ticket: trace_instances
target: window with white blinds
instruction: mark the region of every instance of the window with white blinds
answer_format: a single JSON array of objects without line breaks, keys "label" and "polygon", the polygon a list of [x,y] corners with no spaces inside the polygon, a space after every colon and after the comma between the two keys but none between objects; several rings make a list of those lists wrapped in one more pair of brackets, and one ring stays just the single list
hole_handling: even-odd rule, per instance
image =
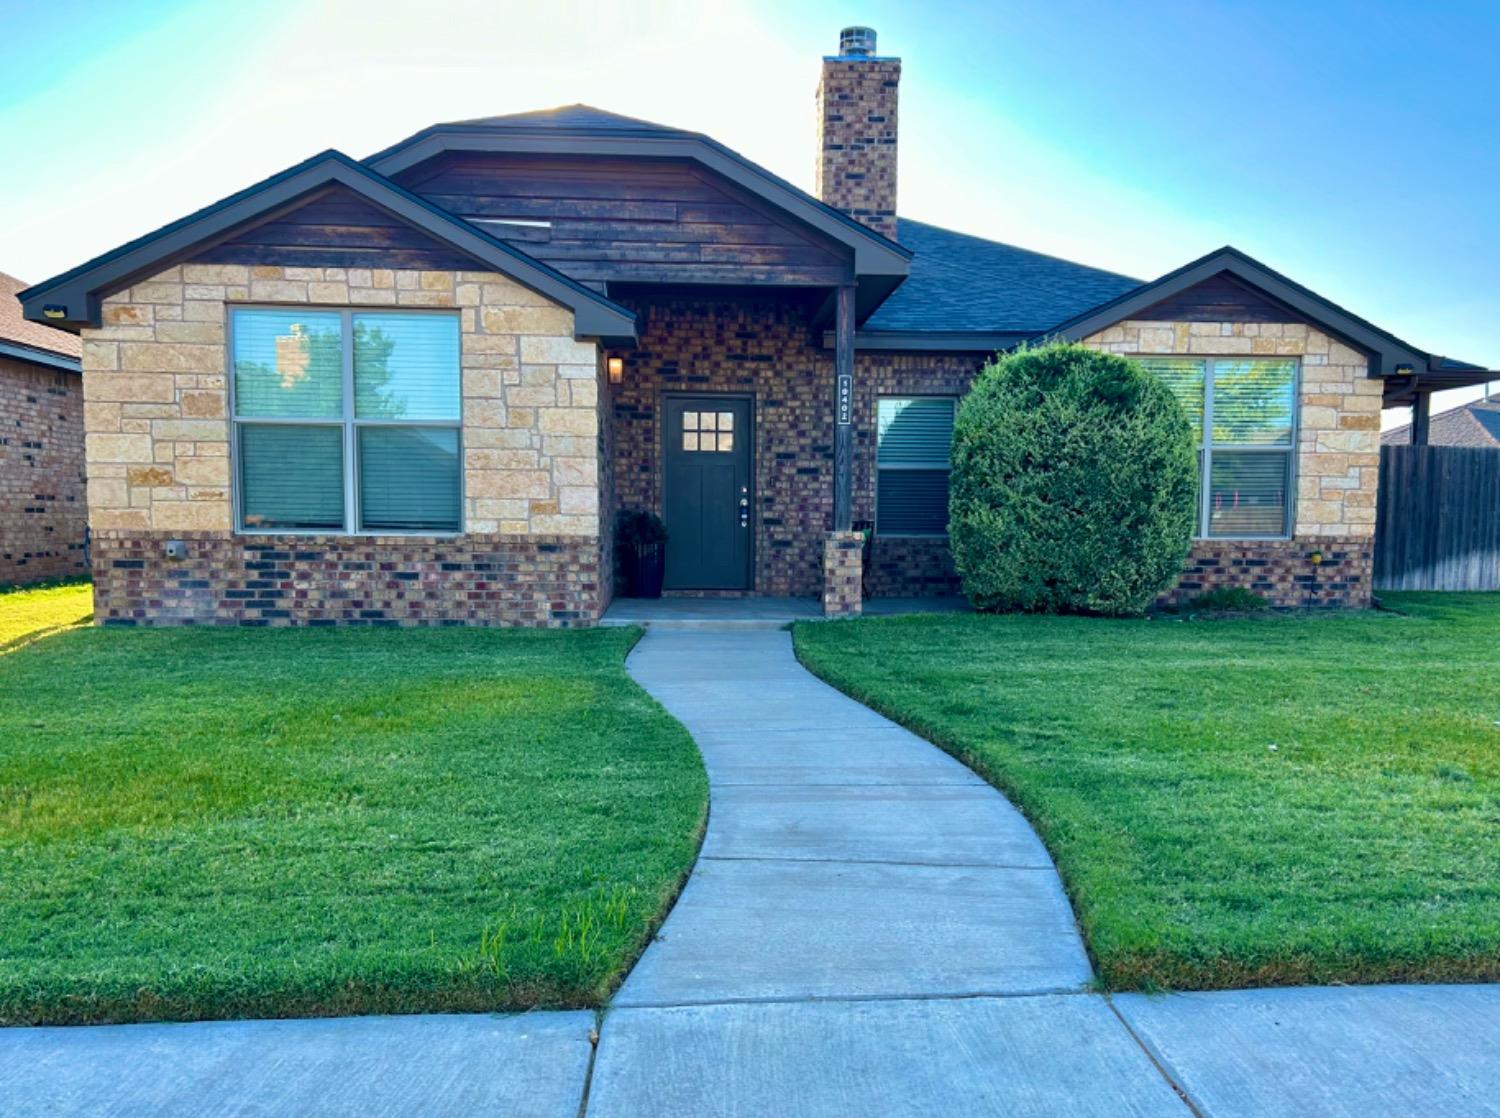
[{"label": "window with white blinds", "polygon": [[1293,520],[1294,442],[1298,362],[1289,358],[1238,358],[1141,357],[1139,363],[1162,380],[1182,404],[1198,439],[1200,470],[1198,536],[1214,538],[1276,538],[1289,536]]},{"label": "window with white blinds", "polygon": [[947,533],[951,441],[957,400],[951,397],[885,397],[877,402],[877,479],[876,532],[883,535],[940,536]]},{"label": "window with white blinds", "polygon": [[447,533],[462,530],[460,324],[452,313],[233,308],[230,315],[238,522],[243,531],[358,533]]}]

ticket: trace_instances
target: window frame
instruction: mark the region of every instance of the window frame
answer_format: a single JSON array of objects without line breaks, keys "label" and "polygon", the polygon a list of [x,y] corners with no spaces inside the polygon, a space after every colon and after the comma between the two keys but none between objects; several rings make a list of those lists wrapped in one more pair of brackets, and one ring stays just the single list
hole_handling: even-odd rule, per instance
[{"label": "window frame", "polygon": [[[230,499],[236,536],[312,536],[441,538],[450,539],[465,535],[467,510],[463,402],[462,329],[459,311],[449,308],[426,308],[377,305],[352,307],[304,303],[287,304],[250,302],[225,305],[225,373],[229,431]],[[342,415],[336,419],[317,417],[239,417],[236,394],[234,318],[237,311],[304,311],[311,314],[338,313],[341,323],[341,391]],[[460,363],[455,372],[458,378],[458,418],[450,420],[362,419],[355,416],[354,377],[354,316],[364,314],[393,314],[452,318],[460,327]],[[283,528],[248,526],[243,521],[243,479],[241,471],[240,427],[253,425],[282,427],[287,426],[336,427],[341,433],[344,523],[340,529]],[[400,530],[396,529],[365,530],[359,527],[361,520],[358,466],[360,429],[364,427],[435,428],[456,430],[459,512],[457,529]]]},{"label": "window frame", "polygon": [[[1202,426],[1198,433],[1195,444],[1200,476],[1198,507],[1193,536],[1194,541],[1219,542],[1284,541],[1294,538],[1296,526],[1299,445],[1300,433],[1302,360],[1299,356],[1262,354],[1217,354],[1142,353],[1134,355],[1142,360],[1171,359],[1204,362],[1205,377]],[[1291,362],[1293,367],[1291,388],[1292,406],[1289,442],[1283,445],[1219,443],[1213,439],[1213,409],[1217,362],[1234,362],[1261,361]],[[1212,460],[1214,450],[1284,455],[1288,457],[1286,494],[1283,503],[1284,530],[1278,534],[1237,535],[1214,535],[1209,533],[1212,504]]]},{"label": "window frame", "polygon": [[[885,471],[906,472],[934,472],[940,468],[934,463],[913,464],[909,463],[882,465],[879,460],[879,412],[881,400],[896,400],[940,399],[950,402],[954,424],[962,397],[956,394],[936,392],[919,393],[899,393],[877,394],[875,400],[874,476],[875,488],[871,522],[873,535],[878,538],[899,539],[946,539],[950,536],[946,530],[938,532],[882,531],[879,521],[880,493],[880,474]],[[951,494],[951,440],[950,453],[941,468],[949,477]]]}]

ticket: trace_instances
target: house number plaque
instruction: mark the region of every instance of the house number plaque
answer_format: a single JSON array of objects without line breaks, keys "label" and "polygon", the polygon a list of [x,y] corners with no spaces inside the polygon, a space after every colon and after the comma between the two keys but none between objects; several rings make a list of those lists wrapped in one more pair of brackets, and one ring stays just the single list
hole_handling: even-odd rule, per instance
[{"label": "house number plaque", "polygon": [[837,377],[837,424],[842,425],[849,425],[852,421],[852,374],[842,374]]}]

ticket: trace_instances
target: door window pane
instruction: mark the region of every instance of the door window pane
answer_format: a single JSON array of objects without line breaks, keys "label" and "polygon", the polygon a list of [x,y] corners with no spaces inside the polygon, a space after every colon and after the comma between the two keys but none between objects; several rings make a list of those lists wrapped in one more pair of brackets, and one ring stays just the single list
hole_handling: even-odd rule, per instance
[{"label": "door window pane", "polygon": [[1290,453],[1215,450],[1211,453],[1208,522],[1208,535],[1217,537],[1278,536],[1286,534]]},{"label": "door window pane", "polygon": [[257,530],[282,529],[342,531],[344,523],[343,428],[336,426],[291,426],[250,424],[240,427],[241,514],[244,527]]},{"label": "door window pane", "polygon": [[237,416],[253,418],[341,418],[343,408],[342,318],[338,313],[250,309],[232,310],[235,407]]},{"label": "door window pane", "polygon": [[359,481],[361,530],[368,531],[455,531],[459,529],[461,507],[459,432],[452,428],[375,426],[359,428]]},{"label": "door window pane", "polygon": [[1207,362],[1203,359],[1147,357],[1139,359],[1141,366],[1158,377],[1170,390],[1184,410],[1196,438],[1201,440],[1203,433],[1206,372]]},{"label": "door window pane", "polygon": [[460,336],[458,319],[450,315],[382,313],[362,313],[353,315],[353,348],[355,415],[360,419],[457,420],[460,414]]},{"label": "door window pane", "polygon": [[1260,445],[1290,445],[1292,435],[1296,363],[1291,361],[1216,359],[1214,363],[1213,398],[1213,441],[1217,444]]}]

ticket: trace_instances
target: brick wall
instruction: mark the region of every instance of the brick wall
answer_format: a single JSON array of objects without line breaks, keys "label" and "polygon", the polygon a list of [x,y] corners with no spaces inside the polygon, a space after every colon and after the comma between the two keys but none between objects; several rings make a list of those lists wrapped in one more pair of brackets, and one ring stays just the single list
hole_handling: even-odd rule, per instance
[{"label": "brick wall", "polygon": [[[615,505],[661,512],[661,399],[671,392],[752,394],[755,412],[755,592],[768,595],[819,596],[823,590],[823,541],[832,524],[833,357],[813,340],[809,309],[795,301],[771,300],[663,300],[632,303],[639,316],[640,345],[617,353],[626,361],[623,384],[612,387]],[[875,512],[875,402],[878,394],[963,394],[981,362],[973,356],[860,354],[856,361],[854,518],[871,522]],[[874,545],[875,564],[886,563],[873,591],[885,596],[930,593],[947,552],[945,540],[877,540]],[[922,555],[922,566],[908,578],[894,562],[897,555]]]},{"label": "brick wall", "polygon": [[[102,326],[83,331],[85,415],[92,523],[102,548],[95,553],[97,613],[101,621],[356,621],[364,608],[408,624],[424,609],[437,621],[566,625],[598,614],[600,599],[600,374],[595,345],[573,341],[573,313],[496,273],[190,264],[174,267],[105,299]],[[338,307],[452,307],[460,315],[465,535],[461,538],[233,536],[225,330],[227,305],[246,302]],[[287,593],[267,616],[238,596],[245,581],[263,582],[246,550],[261,547],[306,557],[284,572]],[[162,554],[167,537],[193,539],[192,576]],[[491,578],[496,572],[535,575],[537,587],[522,591],[522,577]],[[410,577],[420,584],[421,597],[399,592]],[[347,599],[374,603],[356,608],[337,605]],[[491,596],[515,594],[510,606]],[[593,564],[585,579],[575,567]],[[113,570],[143,572],[111,577]]]},{"label": "brick wall", "polygon": [[84,477],[83,397],[81,379],[77,374],[37,366],[30,363],[0,357],[0,584],[33,582],[84,574],[86,512]]},{"label": "brick wall", "polygon": [[[1262,594],[1277,606],[1364,606],[1369,605],[1379,466],[1379,433],[1383,382],[1368,376],[1365,356],[1306,324],[1126,321],[1084,339],[1087,345],[1123,355],[1292,356],[1300,360],[1300,378],[1295,459],[1296,486],[1293,536],[1287,541],[1196,541],[1183,581],[1162,600],[1180,603],[1205,590],[1240,585]],[[1327,564],[1314,569],[1308,557],[1317,551]]]},{"label": "brick wall", "polygon": [[815,169],[815,195],[893,241],[896,237],[898,93],[901,67],[900,59],[840,56],[825,58],[816,96],[818,158]]},{"label": "brick wall", "polygon": [[[417,626],[506,625],[573,627],[593,625],[602,609],[598,539],[573,536],[469,536],[450,538],[315,536],[233,536],[222,533],[101,530],[94,539],[96,622],[108,626],[213,625],[266,626]],[[169,560],[164,552],[169,538],[184,541],[188,554],[183,560]]]}]

